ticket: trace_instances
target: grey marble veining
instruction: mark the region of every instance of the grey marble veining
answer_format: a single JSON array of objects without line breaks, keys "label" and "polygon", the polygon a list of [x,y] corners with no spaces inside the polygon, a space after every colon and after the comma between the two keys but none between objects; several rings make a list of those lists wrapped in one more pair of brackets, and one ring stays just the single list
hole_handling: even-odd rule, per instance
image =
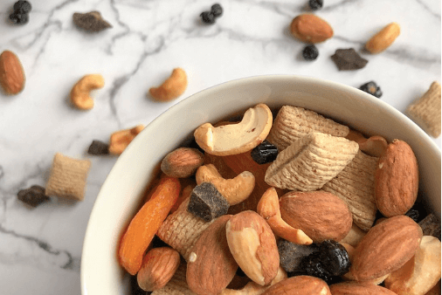
[{"label": "grey marble veining", "polygon": [[[324,8],[315,12],[331,24],[336,35],[319,46],[320,55],[315,62],[304,62],[300,53],[305,45],[291,37],[288,27],[294,16],[307,11],[306,0],[220,0],[225,12],[212,27],[202,24],[198,15],[217,1],[199,0],[188,1],[172,0],[58,0],[34,1],[29,23],[24,26],[16,26],[6,22],[14,1],[4,0],[0,5],[0,50],[13,50],[22,61],[27,77],[25,91],[11,98],[0,93],[0,293],[5,295],[32,294],[80,294],[80,264],[83,239],[90,213],[99,190],[115,161],[115,157],[91,157],[85,152],[93,139],[107,141],[112,132],[140,124],[147,124],[171,106],[197,92],[222,82],[249,76],[269,74],[293,74],[317,77],[357,87],[373,79],[380,85],[384,94],[381,99],[403,112],[409,104],[423,93],[433,81],[441,79],[441,2],[436,0],[325,0]],[[53,156],[57,151],[72,157],[92,159],[84,202],[68,202],[54,198],[36,208],[28,208],[16,198],[17,191],[35,184],[46,185]],[[87,112],[78,111],[69,104],[68,95],[73,84],[82,76],[91,72],[104,75],[106,86],[94,92],[95,108]],[[150,87],[161,83],[175,67],[185,68],[189,78],[189,85],[183,96],[171,103],[155,103],[146,95]],[[401,34],[394,44],[382,54],[372,56],[362,50],[365,43],[373,34],[392,21],[401,24]],[[72,13],[98,10],[114,27],[98,34],[86,34],[72,24]],[[365,69],[353,72],[339,72],[330,58],[336,49],[354,47],[369,62]],[[440,148],[441,142],[439,138],[434,140]]]}]

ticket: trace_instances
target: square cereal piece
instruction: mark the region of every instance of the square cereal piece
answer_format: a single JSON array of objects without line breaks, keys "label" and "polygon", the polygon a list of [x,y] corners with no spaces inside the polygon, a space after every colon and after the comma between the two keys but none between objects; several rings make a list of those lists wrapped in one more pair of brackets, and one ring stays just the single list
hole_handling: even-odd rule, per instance
[{"label": "square cereal piece", "polygon": [[84,194],[87,176],[91,164],[89,160],[82,160],[70,158],[57,152],[54,158],[50,175],[46,188],[45,195],[54,195],[58,197],[78,200],[81,201],[84,199]]},{"label": "square cereal piece", "polygon": [[407,111],[411,118],[427,132],[430,136],[437,138],[441,133],[441,85],[437,82],[433,82],[430,87],[428,91],[420,98],[413,103],[408,107]]}]

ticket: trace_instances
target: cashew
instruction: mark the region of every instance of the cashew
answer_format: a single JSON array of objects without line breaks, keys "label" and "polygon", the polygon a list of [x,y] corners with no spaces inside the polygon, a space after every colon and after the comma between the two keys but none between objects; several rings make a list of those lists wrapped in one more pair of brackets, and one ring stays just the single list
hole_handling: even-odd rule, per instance
[{"label": "cashew", "polygon": [[92,90],[102,88],[104,85],[104,78],[99,74],[90,74],[92,75],[87,75],[80,79],[74,86],[71,91],[70,95],[70,99],[74,106],[79,109],[84,110],[88,110],[93,108],[94,102],[92,98],[90,97],[89,92]]},{"label": "cashew", "polygon": [[210,154],[221,156],[233,155],[246,152],[258,146],[268,135],[272,126],[272,113],[266,104],[259,104],[254,107],[248,109],[245,113],[241,122],[240,123],[215,127],[211,123],[206,123],[197,128],[194,133],[195,139],[199,146],[205,151]]},{"label": "cashew", "polygon": [[154,99],[158,101],[165,102],[170,101],[178,97],[183,94],[187,87],[187,77],[186,73],[183,69],[179,68],[175,68],[170,76],[162,85],[157,88],[153,87],[149,89],[150,94]]},{"label": "cashew", "polygon": [[204,182],[209,182],[213,184],[218,190],[226,199],[230,205],[234,205],[239,203],[243,201],[249,197],[253,190],[255,186],[255,177],[251,172],[245,171],[239,174],[233,179],[224,179],[219,173],[216,168],[213,164],[207,164],[209,165],[200,166],[196,173],[196,181],[198,185]]},{"label": "cashew", "polygon": [[293,243],[303,245],[309,245],[313,243],[312,239],[307,236],[301,229],[296,229],[287,224],[281,217],[279,199],[276,191],[274,187],[270,187],[263,195],[257,206],[257,211],[268,223],[274,233],[279,236]]},{"label": "cashew", "polygon": [[137,125],[136,127],[129,129],[125,130],[121,130],[113,133],[110,138],[109,152],[112,154],[117,155],[121,154],[130,143],[135,137],[137,135],[144,129],[144,125]]},{"label": "cashew", "polygon": [[385,138],[376,135],[369,138],[367,138],[357,131],[350,130],[349,134],[345,137],[348,139],[357,142],[359,145],[359,149],[369,155],[375,157],[379,157],[383,155],[388,147],[388,143]]}]

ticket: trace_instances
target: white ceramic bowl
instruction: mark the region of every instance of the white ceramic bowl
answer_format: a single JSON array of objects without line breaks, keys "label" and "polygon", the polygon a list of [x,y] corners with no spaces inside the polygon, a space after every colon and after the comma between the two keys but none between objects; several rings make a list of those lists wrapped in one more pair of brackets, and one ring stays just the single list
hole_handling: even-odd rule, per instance
[{"label": "white ceramic bowl", "polygon": [[417,157],[420,175],[420,188],[425,194],[430,208],[440,216],[441,178],[441,156],[440,151],[430,138],[415,124],[401,113],[382,101],[357,89],[348,86],[312,78],[280,75],[276,76],[261,76],[232,81],[204,90],[184,100],[167,111],[152,122],[136,138],[119,158],[102,187],[91,214],[87,230],[83,249],[81,273],[82,295],[105,295],[129,294],[123,270],[118,265],[116,253],[118,240],[123,229],[139,207],[143,192],[150,180],[154,169],[164,156],[175,148],[201,124],[207,122],[215,122],[236,112],[241,111],[260,103],[265,103],[271,107],[279,107],[286,104],[303,107],[332,118],[368,135],[381,135],[390,141],[396,138],[404,140],[411,145]]}]

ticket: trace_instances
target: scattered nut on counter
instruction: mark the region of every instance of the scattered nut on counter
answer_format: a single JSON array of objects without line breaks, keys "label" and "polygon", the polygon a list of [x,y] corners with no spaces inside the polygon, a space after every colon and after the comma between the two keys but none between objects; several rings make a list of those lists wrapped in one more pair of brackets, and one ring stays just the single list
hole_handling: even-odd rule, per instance
[{"label": "scattered nut on counter", "polygon": [[144,129],[144,125],[138,125],[130,129],[128,129],[117,131],[111,134],[110,139],[109,149],[109,153],[115,155],[120,155],[127,147],[138,134]]},{"label": "scattered nut on counter", "polygon": [[91,110],[94,106],[94,100],[90,96],[90,91],[96,89],[102,88],[104,85],[104,78],[99,74],[89,74],[91,75],[86,75],[79,80],[73,87],[70,93],[70,100],[75,107],[82,110]]},{"label": "scattered nut on counter", "polygon": [[158,87],[154,87],[150,88],[149,92],[151,96],[157,101],[163,102],[167,102],[173,100],[177,98],[183,94],[187,87],[188,82],[186,73],[183,69],[179,68],[175,68],[172,72],[171,76],[166,80]]},{"label": "scattered nut on counter", "polygon": [[400,33],[400,25],[394,22],[389,24],[376,34],[366,43],[365,47],[370,53],[375,54],[379,53],[387,49],[393,43]]},{"label": "scattered nut on counter", "polygon": [[0,85],[5,93],[9,95],[15,95],[19,93],[24,89],[25,83],[25,74],[21,63],[17,56],[12,52],[8,50],[4,50],[0,56]]},{"label": "scattered nut on counter", "polygon": [[312,43],[318,43],[323,42],[332,37],[334,33],[332,28],[326,21],[319,17],[313,14],[302,14],[294,18],[290,26],[290,30],[292,35],[298,39],[303,42]]}]

